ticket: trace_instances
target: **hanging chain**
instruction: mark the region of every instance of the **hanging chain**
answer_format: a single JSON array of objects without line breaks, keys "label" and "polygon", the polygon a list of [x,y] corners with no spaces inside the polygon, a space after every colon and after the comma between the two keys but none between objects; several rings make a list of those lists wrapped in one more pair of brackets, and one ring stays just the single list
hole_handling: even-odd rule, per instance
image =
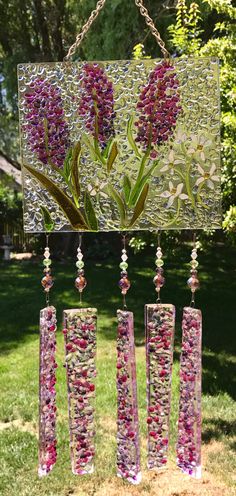
[{"label": "hanging chain", "polygon": [[80,45],[85,36],[105,4],[106,0],[98,0],[96,7],[91,13],[90,17],[84,25],[81,32],[77,35],[75,42],[70,48],[66,56],[65,56],[64,60],[69,60],[75,53],[77,49]]},{"label": "hanging chain", "polygon": [[167,49],[166,49],[164,41],[163,41],[159,32],[155,26],[153,19],[151,18],[147,9],[144,5],[142,0],[135,0],[136,5],[139,9],[141,14],[145,19],[145,21],[150,30],[157,42],[159,46],[164,57],[164,58],[168,58],[171,56],[170,55]]},{"label": "hanging chain", "polygon": [[[106,0],[98,0],[96,7],[91,13],[89,18],[83,27],[81,32],[77,36],[74,44],[70,48],[67,54],[64,58],[64,60],[69,60],[75,53],[77,49],[80,45],[85,36],[95,20],[103,8],[105,4]],[[167,49],[166,49],[164,41],[163,41],[159,32],[155,26],[153,19],[151,18],[147,9],[144,5],[142,0],[135,0],[135,4],[139,9],[141,14],[145,19],[145,21],[150,30],[157,42],[165,59],[170,57],[170,55]]]}]

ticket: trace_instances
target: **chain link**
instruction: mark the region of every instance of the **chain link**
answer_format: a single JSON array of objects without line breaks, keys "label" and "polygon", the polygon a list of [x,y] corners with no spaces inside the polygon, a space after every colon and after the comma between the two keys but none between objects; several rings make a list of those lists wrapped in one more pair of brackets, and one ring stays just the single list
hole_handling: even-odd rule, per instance
[{"label": "chain link", "polygon": [[171,56],[170,55],[167,49],[166,49],[164,41],[163,41],[159,32],[155,26],[153,19],[150,16],[147,9],[144,5],[142,0],[135,0],[136,5],[139,9],[141,14],[145,19],[145,21],[150,30],[157,42],[159,46],[164,57],[164,58],[168,58]]},{"label": "chain link", "polygon": [[[96,18],[105,5],[106,0],[98,0],[95,10],[93,10],[89,18],[83,27],[81,32],[77,36],[74,44],[70,48],[67,54],[63,60],[69,60],[73,56]],[[159,32],[155,26],[153,19],[150,16],[147,9],[144,5],[142,0],[135,0],[135,4],[139,9],[141,14],[145,19],[145,21],[150,30],[157,42],[165,59],[170,57],[170,55],[167,49],[166,49],[164,41],[163,41]]]},{"label": "chain link", "polygon": [[85,36],[96,18],[104,6],[106,1],[107,0],[98,0],[96,7],[92,12],[89,18],[85,24],[84,25],[81,32],[77,35],[75,42],[70,48],[67,54],[64,59],[65,60],[69,60],[75,53],[77,49],[80,45]]}]

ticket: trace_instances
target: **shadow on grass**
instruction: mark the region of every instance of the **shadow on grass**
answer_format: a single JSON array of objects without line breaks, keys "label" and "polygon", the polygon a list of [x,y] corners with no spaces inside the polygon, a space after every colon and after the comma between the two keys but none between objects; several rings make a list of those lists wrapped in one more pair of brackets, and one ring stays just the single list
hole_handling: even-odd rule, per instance
[{"label": "shadow on grass", "polygon": [[[230,422],[219,418],[217,419],[206,419],[204,422],[204,426],[202,434],[202,439],[205,443],[209,443],[212,440],[219,440],[222,438],[232,437],[236,435],[236,421]],[[231,449],[236,450],[236,443],[232,442],[230,445]]]},{"label": "shadow on grass", "polygon": [[[199,253],[201,289],[197,296],[197,305],[203,311],[203,349],[207,352],[204,357],[204,377],[203,384],[205,392],[215,395],[220,391],[226,391],[232,396],[236,394],[232,381],[236,367],[230,359],[235,350],[236,338],[234,326],[235,318],[235,295],[236,283],[233,277],[235,255],[233,250],[221,245],[213,247],[205,254]],[[38,319],[39,311],[44,305],[44,297],[40,284],[42,273],[42,262],[30,261],[0,264],[1,345],[1,352],[6,353],[30,339],[38,339]],[[98,308],[99,322],[99,334],[108,341],[116,339],[116,310],[122,305],[118,285],[120,252],[116,255],[96,264],[93,260],[86,260],[86,276],[88,283],[84,296],[84,306],[94,306]],[[129,274],[132,284],[127,298],[128,308],[134,312],[136,344],[140,346],[144,344],[144,331],[143,316],[144,304],[156,301],[153,283],[155,250],[150,249],[135,256],[130,253],[129,260]],[[181,321],[182,307],[189,304],[190,295],[186,285],[189,271],[190,247],[183,246],[180,250],[168,254],[165,259],[166,284],[162,292],[162,301],[175,303],[177,313],[176,336],[176,345],[179,346],[181,337]],[[53,273],[56,278],[50,301],[57,309],[59,329],[63,308],[78,307],[78,293],[73,289],[75,274],[75,260],[63,263],[57,262],[52,265]],[[220,352],[226,354],[222,359],[216,355]]]}]

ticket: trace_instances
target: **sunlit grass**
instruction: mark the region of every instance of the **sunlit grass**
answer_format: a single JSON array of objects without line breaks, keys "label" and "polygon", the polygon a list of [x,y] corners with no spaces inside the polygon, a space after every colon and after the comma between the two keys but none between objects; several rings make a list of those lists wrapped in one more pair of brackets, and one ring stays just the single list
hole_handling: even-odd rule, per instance
[{"label": "sunlit grass", "polygon": [[[96,494],[96,490],[107,482],[108,488],[105,494],[109,495],[109,481],[115,476],[116,450],[116,393],[115,389],[116,331],[116,309],[121,305],[117,282],[119,273],[117,260],[109,259],[103,264],[87,263],[86,275],[90,283],[86,291],[84,304],[97,306],[99,315],[98,326],[96,422],[97,426],[96,441],[97,450],[96,471],[93,476],[77,478],[71,474],[69,457],[66,392],[63,343],[61,328],[61,317],[63,308],[77,306],[78,296],[73,289],[74,271],[73,263],[54,264],[53,271],[57,277],[52,295],[52,302],[58,309],[57,356],[58,366],[57,373],[58,434],[58,461],[52,473],[44,481],[37,478],[37,440],[38,390],[38,315],[44,299],[40,288],[41,267],[39,263],[30,262],[17,264],[1,265],[1,344],[0,381],[1,393],[0,414],[1,428],[8,423],[8,428],[0,430],[1,471],[0,494],[4,496],[53,496],[75,494],[80,496]],[[232,486],[235,467],[235,383],[236,361],[234,355],[236,338],[234,326],[235,300],[235,282],[232,277],[233,254],[222,247],[206,255],[201,255],[200,277],[204,280],[197,300],[203,311],[204,332],[203,375],[203,441],[205,448],[212,447],[206,461],[206,469],[222,479],[227,485]],[[144,304],[154,300],[152,279],[153,253],[130,257],[130,275],[133,285],[127,300],[135,315],[135,328],[140,426],[142,451],[142,464],[145,468],[146,444],[146,430],[145,367],[143,310]],[[189,295],[186,288],[187,266],[183,266],[190,254],[184,249],[175,261],[166,262],[167,283],[163,295],[163,300],[176,303],[178,318],[175,361],[173,373],[170,459],[175,460],[176,425],[178,412],[178,379],[181,307],[189,302]],[[133,494],[148,494],[149,483],[145,482]]]}]

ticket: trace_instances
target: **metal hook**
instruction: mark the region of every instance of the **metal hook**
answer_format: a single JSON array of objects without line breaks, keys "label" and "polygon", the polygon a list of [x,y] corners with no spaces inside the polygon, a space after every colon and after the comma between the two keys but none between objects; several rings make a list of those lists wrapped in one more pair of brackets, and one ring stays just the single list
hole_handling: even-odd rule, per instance
[{"label": "metal hook", "polygon": [[196,293],[192,292],[192,295],[190,303],[190,307],[194,308],[195,306],[195,294]]}]

